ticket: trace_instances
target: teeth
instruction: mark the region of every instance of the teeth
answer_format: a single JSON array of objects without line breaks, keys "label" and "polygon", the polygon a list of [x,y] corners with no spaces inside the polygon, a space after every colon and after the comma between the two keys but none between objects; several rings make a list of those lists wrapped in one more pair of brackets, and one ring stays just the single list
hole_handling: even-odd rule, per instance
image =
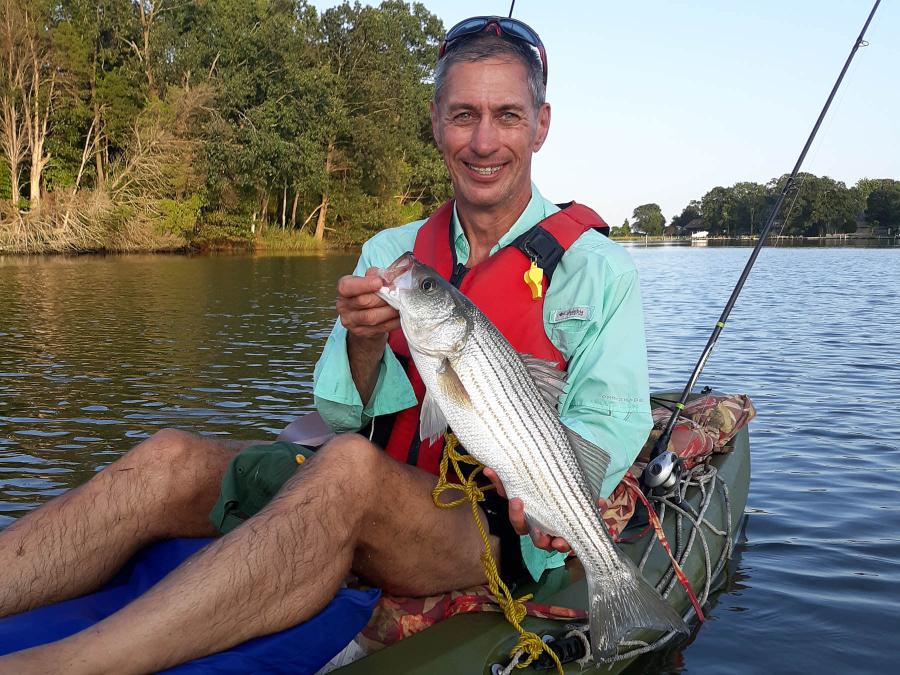
[{"label": "teeth", "polygon": [[491,175],[503,168],[506,165],[504,164],[494,167],[477,167],[473,165],[466,163],[467,167],[481,175]]}]

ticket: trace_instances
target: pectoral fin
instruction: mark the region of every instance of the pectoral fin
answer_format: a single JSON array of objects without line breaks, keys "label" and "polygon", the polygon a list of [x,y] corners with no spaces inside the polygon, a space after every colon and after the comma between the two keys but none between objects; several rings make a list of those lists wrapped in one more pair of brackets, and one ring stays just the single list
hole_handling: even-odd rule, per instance
[{"label": "pectoral fin", "polygon": [[591,493],[596,500],[601,496],[601,489],[610,461],[610,456],[602,449],[586,440],[574,431],[564,426],[565,432],[588,484]]},{"label": "pectoral fin", "polygon": [[442,411],[432,397],[430,392],[426,392],[423,401],[420,414],[420,440],[427,440],[433,442],[445,432],[448,425]]},{"label": "pectoral fin", "polygon": [[472,404],[469,395],[456,372],[453,368],[446,356],[437,371],[437,380],[442,394],[461,408],[465,408],[472,409]]}]

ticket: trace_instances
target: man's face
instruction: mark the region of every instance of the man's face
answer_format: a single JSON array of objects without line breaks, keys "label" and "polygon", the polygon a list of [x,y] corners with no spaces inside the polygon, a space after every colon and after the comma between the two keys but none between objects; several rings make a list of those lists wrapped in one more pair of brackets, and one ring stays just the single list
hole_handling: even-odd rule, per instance
[{"label": "man's face", "polygon": [[432,101],[431,116],[434,135],[450,173],[457,199],[482,208],[495,207],[530,191],[532,153],[538,151],[546,138],[550,121],[550,105],[545,103],[539,111],[534,109],[525,66],[514,59],[491,58],[483,61],[455,63],[449,70],[439,106]]}]

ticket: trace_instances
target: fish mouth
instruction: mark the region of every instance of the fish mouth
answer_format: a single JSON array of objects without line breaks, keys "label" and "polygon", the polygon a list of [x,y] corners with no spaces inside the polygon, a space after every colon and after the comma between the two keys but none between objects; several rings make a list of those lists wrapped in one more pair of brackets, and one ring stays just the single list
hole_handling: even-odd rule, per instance
[{"label": "fish mouth", "polygon": [[398,257],[389,267],[379,269],[376,274],[385,284],[376,294],[394,308],[400,310],[401,306],[399,295],[400,289],[409,286],[409,282],[400,281],[405,277],[411,279],[411,271],[417,262],[412,253],[407,252]]},{"label": "fish mouth", "polygon": [[377,276],[381,278],[387,287],[393,288],[396,280],[405,273],[411,270],[416,260],[411,252],[405,252],[387,268],[383,268],[378,270]]}]

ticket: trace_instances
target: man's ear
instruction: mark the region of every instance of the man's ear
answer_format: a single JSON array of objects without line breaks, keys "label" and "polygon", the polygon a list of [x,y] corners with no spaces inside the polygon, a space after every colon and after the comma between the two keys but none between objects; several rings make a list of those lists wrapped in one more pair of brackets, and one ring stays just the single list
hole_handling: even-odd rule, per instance
[{"label": "man's ear", "polygon": [[440,152],[443,152],[441,128],[438,115],[438,107],[434,100],[429,102],[431,120],[433,135]]},{"label": "man's ear", "polygon": [[549,103],[543,103],[539,111],[537,118],[537,131],[533,148],[533,152],[538,152],[544,143],[548,135],[551,117],[551,109]]}]

